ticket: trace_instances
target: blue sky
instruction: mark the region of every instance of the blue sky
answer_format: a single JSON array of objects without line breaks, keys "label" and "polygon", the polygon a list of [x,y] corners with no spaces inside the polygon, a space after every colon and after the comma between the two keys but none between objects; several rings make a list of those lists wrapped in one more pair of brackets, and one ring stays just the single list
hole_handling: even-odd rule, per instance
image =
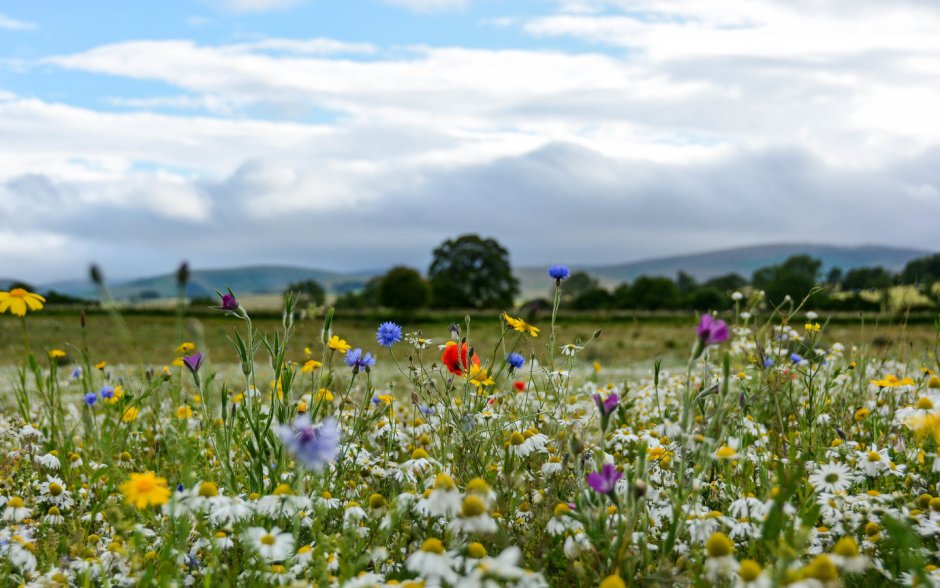
[{"label": "blue sky", "polygon": [[938,249],[935,219],[940,217],[940,36],[940,5],[924,0],[437,0],[267,0],[0,2],[0,276],[45,281],[81,276],[92,260],[118,278],[164,272],[185,258],[197,267],[280,262],[349,271],[404,263],[425,268],[432,248],[444,238],[471,231],[495,237],[508,246],[516,264],[614,262],[739,245],[775,242],[877,243]]}]

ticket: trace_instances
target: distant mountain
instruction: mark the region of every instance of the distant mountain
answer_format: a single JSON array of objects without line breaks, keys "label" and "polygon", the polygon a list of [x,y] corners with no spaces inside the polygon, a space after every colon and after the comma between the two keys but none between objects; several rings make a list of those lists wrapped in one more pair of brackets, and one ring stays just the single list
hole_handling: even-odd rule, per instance
[{"label": "distant mountain", "polygon": [[[248,266],[226,269],[192,270],[186,294],[190,297],[214,296],[216,290],[223,291],[229,288],[240,294],[257,294],[278,293],[284,291],[289,284],[310,279],[316,280],[329,290],[359,289],[372,275],[367,273],[344,274],[322,270],[290,266]],[[112,296],[120,300],[175,297],[176,293],[176,272],[117,283],[109,285]],[[44,291],[55,290],[65,294],[87,298],[97,298],[96,288],[88,281],[67,281],[45,284],[40,289]]]},{"label": "distant mountain", "polygon": [[[910,260],[932,253],[924,250],[873,245],[855,246],[845,246],[810,244],[773,244],[727,249],[686,255],[657,258],[612,265],[584,266],[572,266],[572,270],[583,270],[598,278],[603,284],[609,286],[632,280],[641,275],[654,275],[675,278],[679,271],[684,271],[700,281],[730,273],[737,273],[748,280],[756,269],[781,262],[792,255],[807,254],[823,261],[823,273],[836,266],[845,270],[866,266],[881,266],[893,271],[899,271]],[[520,279],[523,291],[543,295],[550,289],[546,285],[545,268],[518,268],[516,274]]]}]

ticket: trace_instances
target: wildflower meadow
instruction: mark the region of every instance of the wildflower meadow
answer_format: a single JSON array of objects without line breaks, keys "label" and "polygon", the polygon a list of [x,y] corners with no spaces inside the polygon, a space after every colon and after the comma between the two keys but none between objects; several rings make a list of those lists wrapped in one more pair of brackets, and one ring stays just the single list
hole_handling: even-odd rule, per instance
[{"label": "wildflower meadow", "polygon": [[[0,403],[0,583],[12,586],[334,586],[351,587],[644,586],[809,587],[940,584],[940,385],[937,345],[914,350],[901,361],[831,339],[826,319],[790,300],[771,306],[759,290],[731,295],[731,312],[701,314],[685,326],[684,362],[601,367],[585,355],[605,335],[602,324],[590,337],[565,341],[557,334],[566,314],[558,309],[570,271],[559,264],[543,275],[555,292],[551,313],[534,324],[512,312],[479,312],[446,328],[411,327],[406,317],[376,324],[374,337],[354,341],[332,309],[326,309],[317,342],[297,340],[298,299],[288,294],[278,329],[259,329],[235,291],[220,293],[214,311],[224,316],[237,363],[213,362],[221,352],[180,338],[167,343],[168,364],[110,363],[89,353],[84,317],[81,339],[42,349],[30,341],[30,321],[44,311],[45,298],[19,287],[0,294],[0,320],[18,322],[23,340]],[[499,325],[496,345],[481,347],[474,336],[481,324]]]}]

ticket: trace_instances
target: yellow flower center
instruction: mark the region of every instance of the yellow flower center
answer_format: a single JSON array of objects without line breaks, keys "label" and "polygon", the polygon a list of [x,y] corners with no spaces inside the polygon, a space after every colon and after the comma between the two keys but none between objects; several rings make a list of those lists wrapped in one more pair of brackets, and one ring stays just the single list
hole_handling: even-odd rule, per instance
[{"label": "yellow flower center", "polygon": [[49,493],[53,496],[58,496],[62,494],[63,490],[62,486],[59,483],[51,482],[48,487]]},{"label": "yellow flower center", "polygon": [[732,447],[728,446],[723,446],[718,449],[716,453],[716,457],[720,459],[729,459],[735,455],[736,451]]},{"label": "yellow flower center", "polygon": [[523,444],[525,440],[524,436],[520,432],[516,431],[511,434],[509,441],[510,444],[514,446],[518,446]]},{"label": "yellow flower center", "polygon": [[601,581],[598,588],[626,588],[626,585],[623,579],[616,575],[610,575]]},{"label": "yellow flower center", "polygon": [[9,507],[14,508],[23,508],[25,504],[21,497],[13,497],[7,503]]},{"label": "yellow flower center", "polygon": [[466,518],[469,518],[479,516],[485,513],[486,509],[485,505],[479,497],[471,495],[464,498],[461,510],[461,515]]},{"label": "yellow flower center", "polygon": [[204,482],[200,484],[198,494],[202,497],[214,497],[218,495],[218,486],[213,482]]},{"label": "yellow flower center", "polygon": [[874,451],[869,451],[867,456],[869,461],[872,462],[877,462],[881,460],[882,459],[880,454]]},{"label": "yellow flower center", "polygon": [[467,492],[470,492],[482,494],[488,494],[491,490],[490,486],[488,485],[486,481],[481,478],[477,477],[470,480],[468,483],[466,488]]},{"label": "yellow flower center", "polygon": [[753,582],[757,580],[762,571],[761,567],[755,560],[749,559],[745,559],[740,563],[739,570],[739,574],[743,582]]},{"label": "yellow flower center", "polygon": [[930,398],[926,397],[920,397],[916,404],[916,409],[926,410],[930,410],[934,408],[934,404]]},{"label": "yellow flower center", "polygon": [[275,544],[276,539],[273,535],[269,534],[264,534],[266,535],[261,536],[260,540],[259,540],[261,544],[270,546]]},{"label": "yellow flower center", "polygon": [[443,554],[444,550],[442,542],[436,538],[427,538],[422,545],[422,551],[432,553]]},{"label": "yellow flower center", "polygon": [[833,553],[840,556],[850,558],[858,557],[859,553],[857,542],[851,537],[842,537],[836,544],[834,548]]},{"label": "yellow flower center", "polygon": [[475,559],[481,559],[487,555],[486,549],[481,543],[477,542],[473,542],[468,545],[467,552],[468,556]]},{"label": "yellow flower center", "polygon": [[711,535],[706,542],[705,546],[707,555],[710,557],[723,557],[731,555],[734,551],[734,545],[728,536],[720,532],[716,532]]}]

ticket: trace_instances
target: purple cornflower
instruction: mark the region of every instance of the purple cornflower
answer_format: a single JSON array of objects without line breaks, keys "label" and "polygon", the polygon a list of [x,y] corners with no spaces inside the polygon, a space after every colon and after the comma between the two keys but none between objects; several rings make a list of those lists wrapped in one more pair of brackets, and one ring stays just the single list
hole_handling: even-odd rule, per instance
[{"label": "purple cornflower", "polygon": [[77,366],[79,367],[74,368],[71,373],[71,379],[76,380],[82,377],[82,371],[83,371],[81,366]]},{"label": "purple cornflower", "polygon": [[84,395],[84,401],[87,406],[91,407],[96,403],[98,399],[98,395],[94,392],[89,392]]},{"label": "purple cornflower", "polygon": [[113,398],[115,392],[113,387],[105,385],[100,389],[99,393],[102,398],[107,400]]},{"label": "purple cornflower", "polygon": [[791,361],[795,364],[799,364],[803,361],[803,357],[799,355],[800,354],[793,352],[790,357]]},{"label": "purple cornflower", "polygon": [[236,312],[239,307],[239,303],[230,289],[225,295],[217,291],[220,298],[219,306],[213,308],[228,312]]},{"label": "purple cornflower", "polygon": [[371,368],[375,363],[375,359],[370,352],[365,352],[360,348],[355,348],[346,353],[344,360],[347,366],[353,368],[354,372],[358,372],[362,370]]},{"label": "purple cornflower", "polygon": [[609,416],[617,407],[620,401],[619,394],[613,393],[606,397],[608,398],[602,400],[601,394],[594,394],[593,398],[598,408],[604,416]]},{"label": "purple cornflower", "polygon": [[567,266],[563,265],[551,265],[548,270],[548,276],[556,281],[556,283],[560,283],[562,280],[567,279],[570,275],[570,270]]},{"label": "purple cornflower", "polygon": [[704,346],[721,343],[727,340],[729,335],[727,324],[722,320],[716,319],[710,314],[702,314],[699,325],[697,328],[697,335]]},{"label": "purple cornflower", "polygon": [[183,362],[190,371],[194,374],[198,372],[204,360],[204,355],[200,352],[196,352],[195,354],[188,356],[183,357]]},{"label": "purple cornflower", "polygon": [[617,470],[612,464],[604,464],[601,472],[591,472],[586,477],[588,485],[595,491],[601,494],[609,495],[614,492],[617,482],[622,478],[623,474]]},{"label": "purple cornflower", "polygon": [[290,426],[280,425],[276,428],[276,432],[290,453],[294,454],[299,461],[312,470],[320,471],[337,456],[341,435],[338,423],[332,418],[325,419],[320,425],[315,427],[308,416],[304,414],[296,417]]},{"label": "purple cornflower", "polygon": [[381,324],[378,328],[376,336],[377,342],[383,347],[388,348],[402,340],[402,327],[392,322],[386,322]]},{"label": "purple cornflower", "polygon": [[506,356],[506,361],[512,370],[520,369],[525,363],[525,358],[520,354],[516,352],[511,352]]}]

